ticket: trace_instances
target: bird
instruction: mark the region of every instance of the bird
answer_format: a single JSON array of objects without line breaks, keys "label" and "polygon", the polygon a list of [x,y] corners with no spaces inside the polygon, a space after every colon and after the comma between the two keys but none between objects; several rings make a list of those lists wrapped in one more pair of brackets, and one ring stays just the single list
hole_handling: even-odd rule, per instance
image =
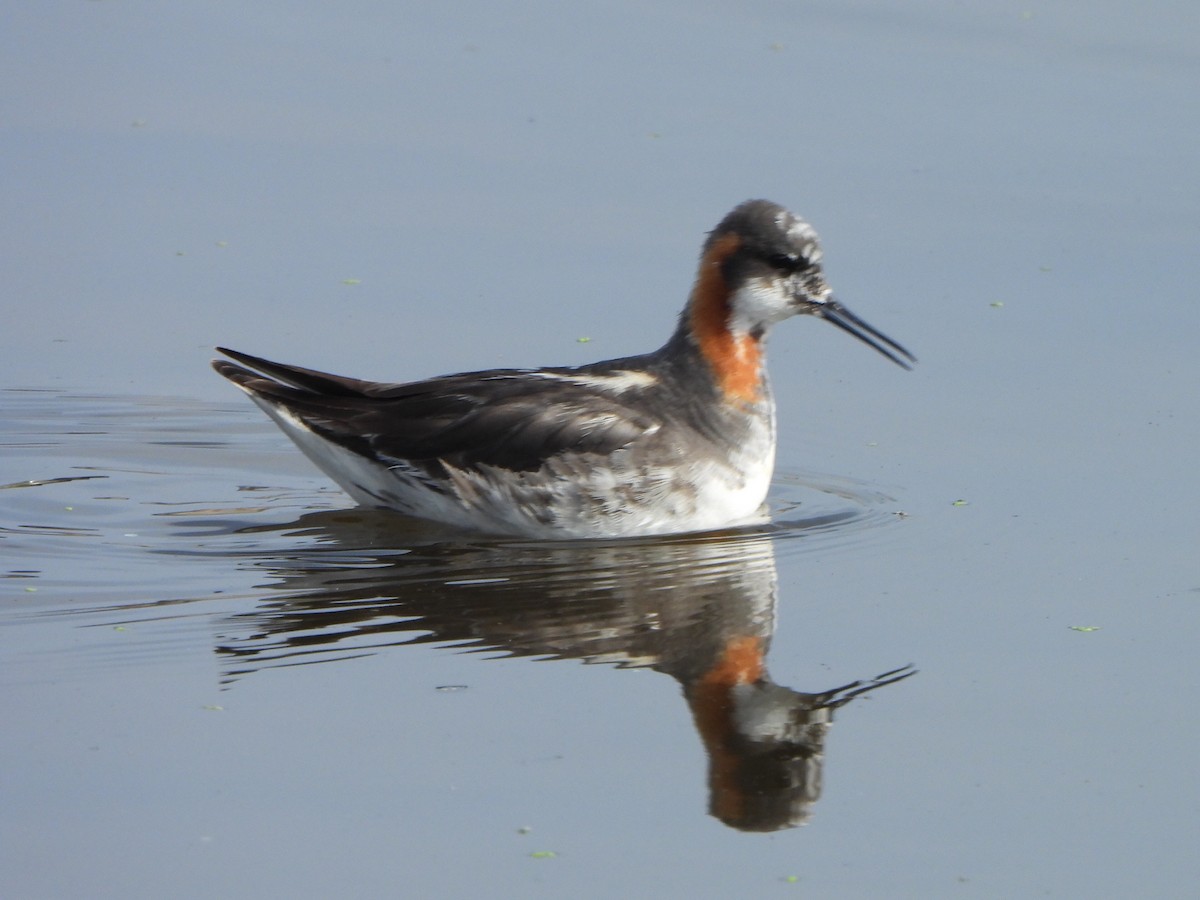
[{"label": "bird", "polygon": [[766,367],[765,342],[771,327],[795,315],[811,315],[835,325],[907,370],[917,361],[908,350],[849,311],[834,295],[824,275],[819,237],[810,223],[770,200],[748,200],[729,211],[703,243],[695,280],[674,332],[663,346],[649,353],[570,367],[484,370],[401,383],[367,381],[276,362],[221,347],[213,368],[250,396],[318,467],[362,507],[386,509],[467,532],[538,540],[603,539],[691,533],[762,525],[770,520],[765,502],[776,459],[776,412]]}]

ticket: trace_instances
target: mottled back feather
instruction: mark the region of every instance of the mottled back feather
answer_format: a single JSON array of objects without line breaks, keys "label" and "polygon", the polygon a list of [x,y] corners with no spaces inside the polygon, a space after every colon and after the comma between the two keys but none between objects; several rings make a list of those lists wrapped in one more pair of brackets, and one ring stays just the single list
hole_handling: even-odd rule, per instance
[{"label": "mottled back feather", "polygon": [[[610,454],[662,425],[654,417],[620,402],[612,391],[551,376],[518,370],[497,370],[448,376],[405,384],[373,383],[278,363],[222,349],[221,351],[266,375],[221,360],[213,363],[217,371],[267,402],[282,407],[326,439],[385,462],[395,461],[442,475],[442,461],[460,469],[472,470],[484,465],[522,472],[538,470],[546,461],[564,452]],[[567,376],[574,370],[564,369],[557,372]]]}]

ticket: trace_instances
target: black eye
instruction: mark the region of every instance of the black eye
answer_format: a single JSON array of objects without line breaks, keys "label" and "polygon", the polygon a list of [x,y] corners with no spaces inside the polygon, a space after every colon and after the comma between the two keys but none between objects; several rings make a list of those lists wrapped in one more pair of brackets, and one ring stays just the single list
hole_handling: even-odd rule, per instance
[{"label": "black eye", "polygon": [[770,255],[765,259],[771,266],[785,272],[794,272],[807,267],[809,263],[804,258],[797,254],[789,254],[780,253]]}]

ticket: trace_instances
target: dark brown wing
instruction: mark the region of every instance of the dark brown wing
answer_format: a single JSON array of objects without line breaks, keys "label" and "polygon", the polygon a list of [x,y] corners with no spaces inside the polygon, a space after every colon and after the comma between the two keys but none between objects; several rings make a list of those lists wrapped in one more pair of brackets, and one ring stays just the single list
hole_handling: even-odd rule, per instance
[{"label": "dark brown wing", "polygon": [[[643,412],[636,412],[624,401],[638,393],[627,390],[619,396],[603,388],[525,370],[495,370],[447,376],[403,385],[369,382],[278,363],[220,348],[221,352],[258,371],[217,359],[213,368],[266,403],[285,408],[321,436],[361,454],[384,461],[404,461],[434,471],[442,461],[459,468],[473,469],[485,465],[520,471],[535,471],[548,459],[566,451],[608,454],[657,429],[661,422]],[[568,378],[572,370],[551,370]]]}]

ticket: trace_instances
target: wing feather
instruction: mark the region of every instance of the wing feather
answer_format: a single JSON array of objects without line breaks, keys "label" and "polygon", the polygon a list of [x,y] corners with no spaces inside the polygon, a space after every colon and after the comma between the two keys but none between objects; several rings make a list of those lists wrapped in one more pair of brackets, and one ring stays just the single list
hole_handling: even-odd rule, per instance
[{"label": "wing feather", "polygon": [[609,454],[657,430],[662,422],[624,402],[647,387],[615,391],[591,380],[570,378],[571,370],[544,372],[501,370],[455,375],[399,385],[357,380],[273,362],[244,354],[221,350],[256,371],[224,361],[214,361],[216,370],[262,401],[282,407],[325,438],[382,461],[404,462],[444,476],[443,462],[461,470],[492,466],[516,471],[535,471],[551,458],[567,452]]}]

